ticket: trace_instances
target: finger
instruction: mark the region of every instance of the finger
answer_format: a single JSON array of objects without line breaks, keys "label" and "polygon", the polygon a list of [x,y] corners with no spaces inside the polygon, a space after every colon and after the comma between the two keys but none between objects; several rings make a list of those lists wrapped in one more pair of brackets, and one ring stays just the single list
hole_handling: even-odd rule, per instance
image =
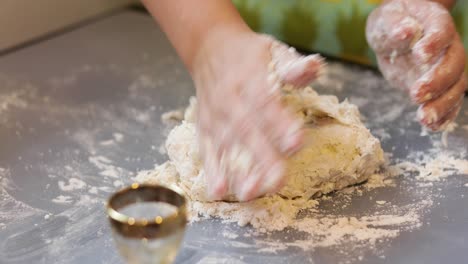
[{"label": "finger", "polygon": [[446,53],[433,68],[423,75],[410,89],[410,94],[413,101],[419,104],[426,102],[441,95],[456,82],[459,80],[459,76],[464,73],[465,61],[465,53],[463,45],[459,39],[449,47]]},{"label": "finger", "polygon": [[281,103],[274,101],[276,102],[271,102],[266,105],[263,110],[263,114],[257,116],[260,128],[266,133],[268,139],[280,153],[290,156],[299,150],[302,145],[302,131],[303,123],[300,121],[295,119],[284,107]]},{"label": "finger", "polygon": [[385,79],[394,87],[408,91],[412,84],[421,76],[421,72],[418,68],[414,66],[410,56],[406,55],[397,57],[394,59],[387,57],[378,55],[377,60],[379,67]]},{"label": "finger", "polygon": [[279,61],[277,67],[277,71],[279,78],[283,83],[291,85],[294,87],[304,87],[310,84],[314,80],[319,77],[322,68],[324,64],[322,58],[318,55],[308,55],[310,56],[301,57],[297,59],[290,61]]},{"label": "finger", "polygon": [[407,11],[406,4],[404,1],[392,2],[394,3],[385,4],[373,11],[368,18],[366,26],[366,37],[372,49],[383,56],[401,55],[409,52],[413,44],[422,36],[423,28],[421,24],[415,19],[410,16]]},{"label": "finger", "polygon": [[225,167],[225,163],[218,158],[216,154],[216,146],[209,141],[204,141],[205,154],[204,165],[205,173],[205,177],[207,188],[207,195],[210,200],[221,200],[225,195],[227,191],[226,174]]},{"label": "finger", "polygon": [[294,118],[285,105],[283,105],[280,98],[279,91],[276,91],[268,96],[262,96],[258,94],[251,96],[249,100],[254,100],[250,105],[252,106],[251,113],[259,113],[252,116],[256,119],[256,124],[261,130],[268,141],[281,153],[290,155],[296,152],[302,145],[302,133],[301,129],[303,125],[301,121]]},{"label": "finger", "polygon": [[242,201],[247,201],[269,193],[274,193],[282,187],[285,182],[283,175],[285,170],[284,162],[279,162],[268,169],[270,170],[265,170],[265,166],[260,168],[251,173],[244,184],[240,193],[239,198]]},{"label": "finger", "polygon": [[249,200],[262,194],[260,190],[268,190],[271,188],[262,186],[262,185],[275,186],[282,180],[284,170],[283,159],[282,155],[277,151],[258,129],[252,129],[249,135],[243,139],[243,144],[249,148],[254,158],[254,163],[257,168],[254,173],[250,174],[243,186],[239,196],[240,200]]},{"label": "finger", "polygon": [[459,102],[461,98],[463,98],[466,87],[466,77],[463,73],[460,80],[448,91],[439,97],[421,106],[418,110],[418,118],[422,125],[427,126],[438,121],[443,117],[447,115]]},{"label": "finger", "polygon": [[295,49],[277,41],[273,41],[271,45],[271,54],[275,72],[277,73],[280,81],[286,84],[289,84],[295,87],[303,87],[307,85],[319,76],[324,63],[322,57],[318,55],[314,55],[304,56],[298,53]]},{"label": "finger", "polygon": [[433,131],[441,131],[446,130],[449,124],[453,122],[456,118],[462,106],[463,100],[460,100],[460,102],[445,116],[438,121],[427,126],[427,127]]},{"label": "finger", "polygon": [[281,153],[290,155],[296,152],[302,146],[302,133],[301,129],[303,125],[301,121],[297,119],[288,111],[287,107],[282,102],[279,90],[268,91],[269,88],[264,79],[259,75],[251,82],[251,86],[247,87],[247,91],[243,96],[242,100],[247,103],[247,112],[244,113],[245,117],[240,116],[238,119],[246,118],[248,116],[253,119],[255,125],[263,132],[263,136]]},{"label": "finger", "polygon": [[442,50],[446,49],[453,41],[456,33],[455,25],[451,16],[447,9],[434,1],[424,1],[427,3],[421,4],[416,3],[408,5],[408,12],[412,15],[422,24],[424,33],[423,37],[414,45],[413,52],[420,63],[429,63],[438,57]]}]

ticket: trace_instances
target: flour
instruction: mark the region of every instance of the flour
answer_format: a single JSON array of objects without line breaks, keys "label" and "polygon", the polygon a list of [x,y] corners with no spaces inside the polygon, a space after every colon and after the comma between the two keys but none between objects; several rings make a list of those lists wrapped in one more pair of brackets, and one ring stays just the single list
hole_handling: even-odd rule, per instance
[{"label": "flour", "polygon": [[453,131],[457,128],[458,124],[454,123],[456,122],[451,122],[447,123],[447,121],[445,124],[441,126],[442,133],[441,136],[441,141],[444,147],[448,147],[448,137],[449,133]]},{"label": "flour", "polygon": [[118,180],[117,180],[113,182],[114,187],[117,187],[118,188],[123,186],[124,184],[122,181]]},{"label": "flour", "polygon": [[385,141],[389,139],[391,139],[391,135],[384,129],[374,129],[373,131],[372,129],[372,134],[379,138],[381,142],[382,141]]},{"label": "flour", "polygon": [[108,146],[116,144],[114,143],[116,142],[112,139],[110,140],[101,141],[99,144],[102,146]]},{"label": "flour", "polygon": [[[15,149],[12,157],[22,157],[20,161],[4,159],[0,161],[0,180],[0,230],[2,234],[1,259],[7,262],[21,261],[31,263],[38,261],[38,255],[47,256],[45,261],[54,260],[67,261],[88,255],[87,251],[93,248],[96,242],[107,247],[113,242],[104,234],[107,230],[103,215],[103,202],[118,188],[113,185],[116,180],[126,184],[132,173],[125,168],[137,170],[157,161],[149,152],[146,159],[142,153],[141,141],[159,146],[161,142],[153,138],[160,133],[161,126],[156,122],[163,111],[156,111],[161,104],[158,98],[150,96],[160,86],[155,86],[155,79],[163,79],[165,84],[173,85],[174,81],[158,76],[154,70],[158,68],[153,64],[144,68],[138,67],[115,71],[106,65],[86,65],[76,70],[67,68],[56,72],[57,77],[31,84],[29,76],[0,73],[0,126],[2,131],[13,136],[8,138],[7,148],[4,152],[15,144],[28,146],[32,143],[36,147]],[[90,81],[99,76],[106,76],[122,85],[110,85],[101,83],[100,93],[90,99],[86,96]],[[146,76],[141,84],[131,87],[138,91],[128,93],[125,78],[133,79],[142,75]],[[53,143],[45,145],[43,141],[34,143],[41,133],[54,138]],[[83,250],[77,250],[73,245],[79,240],[85,241]],[[26,177],[34,177],[37,184],[29,184]],[[118,260],[116,255],[106,260],[112,264]],[[72,91],[81,91],[78,99]],[[185,86],[189,86],[190,79],[186,77]],[[101,96],[106,97],[105,102],[99,101]],[[176,77],[179,85],[181,78]],[[38,120],[29,119],[36,116]],[[34,83],[40,79],[34,78]]]},{"label": "flour", "polygon": [[376,215],[359,217],[347,217],[331,218],[322,215],[308,218],[301,221],[297,221],[294,225],[298,230],[311,234],[306,243],[297,241],[295,242],[297,246],[306,246],[302,249],[307,249],[311,248],[311,244],[315,247],[325,247],[340,244],[343,240],[350,239],[359,242],[366,242],[366,246],[375,245],[380,240],[396,237],[405,227],[415,228],[419,227],[421,223],[418,215],[410,211],[409,213],[401,215]]},{"label": "flour", "polygon": [[83,189],[87,184],[83,181],[79,179],[75,178],[70,178],[67,183],[63,181],[58,181],[58,185],[61,190],[64,191],[70,191],[74,190]]},{"label": "flour", "polygon": [[178,110],[173,110],[163,113],[161,117],[162,122],[166,124],[170,124],[174,122],[181,122],[184,118],[184,109],[180,109]]},{"label": "flour", "polygon": [[60,204],[69,204],[73,202],[73,198],[70,196],[59,195],[59,196],[55,197],[57,198],[52,199],[52,202]]},{"label": "flour", "polygon": [[452,175],[468,175],[468,160],[464,159],[455,158],[452,153],[440,151],[436,151],[432,153],[415,152],[410,156],[416,157],[415,161],[403,161],[395,165],[407,174],[410,173],[416,173],[416,179],[423,181],[440,181]]},{"label": "flour", "polygon": [[114,140],[118,142],[123,142],[124,138],[124,135],[120,133],[116,133],[118,132],[114,133],[113,134]]},{"label": "flour", "polygon": [[239,235],[233,232],[223,231],[222,236],[223,234],[223,237],[230,239],[235,239],[239,237]]},{"label": "flour", "polygon": [[104,156],[91,156],[87,159],[98,168],[102,171],[98,173],[103,176],[107,176],[113,178],[120,178],[123,173],[123,172],[122,168],[112,165],[112,161],[108,158]]},{"label": "flour", "polygon": [[[12,183],[10,177],[10,170],[2,168],[0,171],[0,208],[11,208],[11,211],[0,210],[0,229],[4,228],[10,223],[14,222],[17,218],[22,219],[29,217],[36,214],[41,214],[45,212],[39,208],[34,208],[23,202],[18,200],[11,196],[7,189],[13,188],[14,183]],[[15,212],[13,214],[11,212]]]},{"label": "flour", "polygon": [[98,188],[94,186],[88,189],[89,194],[90,193],[93,194],[97,194],[98,192]]}]

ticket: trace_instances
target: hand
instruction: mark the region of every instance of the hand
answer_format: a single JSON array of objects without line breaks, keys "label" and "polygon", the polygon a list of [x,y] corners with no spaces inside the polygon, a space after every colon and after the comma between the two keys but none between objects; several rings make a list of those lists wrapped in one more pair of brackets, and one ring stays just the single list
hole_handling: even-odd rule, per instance
[{"label": "hand", "polygon": [[279,84],[269,76],[269,65],[272,61],[270,48],[274,46],[273,55],[276,62],[276,68],[280,81],[298,86],[304,86],[316,78],[321,64],[321,59],[317,56],[303,57],[272,39],[249,31],[235,32],[225,30],[211,33],[200,49],[195,59],[192,74],[197,91],[198,102],[198,125],[200,149],[203,158],[209,198],[214,200],[227,199],[226,194],[234,194],[239,200],[244,201],[278,190],[284,182],[285,159],[301,147],[301,131],[302,123],[294,118],[281,103]]},{"label": "hand", "polygon": [[466,88],[466,77],[464,73],[465,61],[465,52],[462,43],[454,25],[452,18],[446,8],[435,2],[424,0],[391,0],[386,2],[372,12],[367,21],[366,36],[369,43],[376,53],[380,69],[385,77],[393,86],[400,87],[408,91],[411,97],[412,101],[420,105],[417,116],[421,124],[435,131],[445,129],[448,124],[454,120],[460,110]]}]

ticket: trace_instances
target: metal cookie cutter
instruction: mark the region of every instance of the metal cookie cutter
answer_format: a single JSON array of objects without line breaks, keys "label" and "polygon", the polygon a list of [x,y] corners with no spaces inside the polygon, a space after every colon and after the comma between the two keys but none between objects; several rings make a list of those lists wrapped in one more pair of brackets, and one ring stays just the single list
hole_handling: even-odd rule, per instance
[{"label": "metal cookie cutter", "polygon": [[173,262],[176,256],[183,238],[187,221],[186,202],[184,197],[181,192],[157,185],[142,185],[135,183],[128,187],[112,195],[107,204],[107,212],[110,222],[114,239],[117,247],[121,255],[126,259],[129,264],[150,264],[159,263],[164,264]]}]

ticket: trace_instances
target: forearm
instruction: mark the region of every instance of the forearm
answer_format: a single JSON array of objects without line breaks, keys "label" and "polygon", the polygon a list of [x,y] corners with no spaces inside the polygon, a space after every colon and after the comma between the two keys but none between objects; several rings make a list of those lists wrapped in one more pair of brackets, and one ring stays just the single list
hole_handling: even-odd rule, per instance
[{"label": "forearm", "polygon": [[193,66],[193,62],[199,49],[212,33],[221,31],[230,32],[249,31],[248,27],[244,22],[230,0],[205,0],[201,1],[187,0],[141,0],[148,10],[157,21],[162,29],[166,34],[187,67],[191,71]]}]

